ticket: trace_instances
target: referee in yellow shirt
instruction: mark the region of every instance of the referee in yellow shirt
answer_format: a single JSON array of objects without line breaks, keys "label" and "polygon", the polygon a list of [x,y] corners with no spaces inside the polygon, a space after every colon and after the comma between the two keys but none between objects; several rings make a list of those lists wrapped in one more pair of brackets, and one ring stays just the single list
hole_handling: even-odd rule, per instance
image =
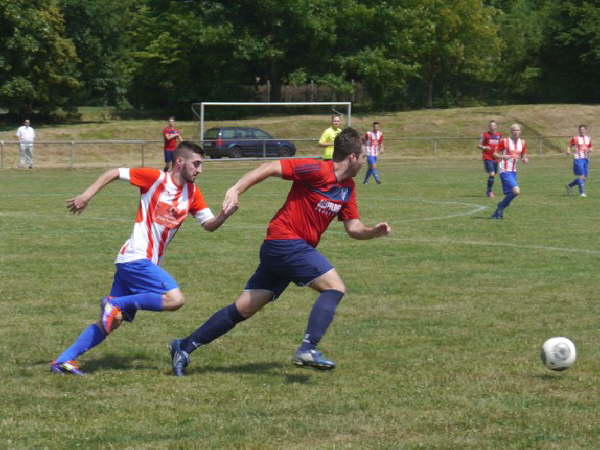
[{"label": "referee in yellow shirt", "polygon": [[322,134],[319,140],[318,146],[325,148],[322,157],[323,160],[331,160],[333,155],[334,147],[334,141],[336,136],[342,131],[340,127],[341,121],[341,117],[338,115],[333,115],[331,119],[331,127],[327,128]]}]

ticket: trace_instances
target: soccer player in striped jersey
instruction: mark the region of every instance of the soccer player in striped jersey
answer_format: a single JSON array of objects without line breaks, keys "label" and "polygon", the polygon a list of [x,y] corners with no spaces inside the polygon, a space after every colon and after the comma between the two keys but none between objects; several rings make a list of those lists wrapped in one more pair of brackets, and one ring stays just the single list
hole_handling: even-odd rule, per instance
[{"label": "soccer player in striped jersey", "polygon": [[381,184],[381,182],[377,168],[377,160],[379,155],[384,153],[383,134],[380,130],[379,122],[373,122],[373,129],[365,134],[363,140],[366,150],[368,168],[362,184],[367,184],[370,177],[373,176],[377,184]]},{"label": "soccer player in striped jersey", "polygon": [[504,209],[508,207],[514,198],[520,194],[520,189],[517,178],[517,162],[520,160],[527,164],[526,147],[526,141],[520,137],[521,131],[521,126],[516,123],[510,127],[511,136],[500,140],[494,156],[499,160],[498,166],[504,195],[504,199],[498,204],[496,209],[490,218],[497,219],[503,219]]},{"label": "soccer player in striped jersey", "polygon": [[498,162],[494,156],[499,142],[502,137],[501,133],[497,132],[497,121],[491,120],[488,125],[488,131],[483,133],[482,134],[478,147],[482,152],[482,158],[485,172],[488,174],[486,195],[491,198],[494,198],[493,188],[495,177],[498,172]]},{"label": "soccer player in striped jersey", "polygon": [[172,170],[168,172],[147,168],[125,168],[109,170],[102,175],[80,195],[67,201],[67,207],[73,214],[79,214],[85,209],[89,202],[104,186],[117,179],[126,181],[140,189],[140,201],[131,236],[120,249],[115,260],[116,270],[110,294],[101,300],[100,320],[88,326],[72,345],[68,348],[51,363],[52,373],[84,375],[76,360],[80,355],[101,343],[114,330],[119,327],[123,320],[132,322],[138,310],[157,311],[176,311],[184,304],[184,296],[175,280],[160,266],[167,246],[186,217],[191,214],[206,231],[213,231],[220,227],[236,208],[222,209],[216,217],[207,206],[200,190],[194,183],[196,177],[202,172],[203,150],[197,145],[188,141],[182,141],[175,150]]},{"label": "soccer player in striped jersey", "polygon": [[259,265],[237,300],[213,314],[206,322],[185,339],[177,339],[170,343],[172,368],[175,376],[182,376],[189,362],[189,354],[199,347],[204,346],[233,329],[238,323],[251,317],[265,305],[280,296],[292,281],[299,286],[309,286],[319,294],[312,308],[304,337],[292,360],[296,365],[324,369],[334,369],[335,363],[326,359],[316,347],[332,321],[337,307],[345,293],[346,287],[334,267],[316,248],[322,235],[335,217],[343,223],[347,234],[354,239],[370,239],[388,235],[391,230],[389,225],[383,222],[371,227],[364,225],[359,218],[354,180],[365,160],[360,134],[352,128],[346,128],[335,138],[333,160],[325,161],[314,159],[287,159],[266,163],[249,172],[227,191],[223,206],[226,210],[237,206],[240,195],[253,186],[269,177],[280,177],[293,182],[286,201],[269,223],[266,238],[261,247]]},{"label": "soccer player in striped jersey", "polygon": [[576,177],[572,182],[566,185],[567,193],[569,196],[572,188],[577,184],[579,191],[579,195],[582,197],[586,197],[585,186],[585,182],[589,172],[589,157],[592,150],[592,142],[591,138],[587,133],[587,125],[579,125],[578,129],[579,135],[572,137],[567,148],[567,155],[573,155],[573,172]]}]

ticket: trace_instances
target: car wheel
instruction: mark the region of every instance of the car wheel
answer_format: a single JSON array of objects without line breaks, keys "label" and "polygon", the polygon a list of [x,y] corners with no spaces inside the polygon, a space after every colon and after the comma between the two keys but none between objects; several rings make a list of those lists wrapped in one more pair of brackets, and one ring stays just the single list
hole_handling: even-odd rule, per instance
[{"label": "car wheel", "polygon": [[279,148],[279,155],[283,157],[288,157],[292,155],[292,149],[286,146]]},{"label": "car wheel", "polygon": [[240,158],[242,157],[242,153],[241,148],[236,146],[231,149],[230,148],[229,155],[232,158]]}]

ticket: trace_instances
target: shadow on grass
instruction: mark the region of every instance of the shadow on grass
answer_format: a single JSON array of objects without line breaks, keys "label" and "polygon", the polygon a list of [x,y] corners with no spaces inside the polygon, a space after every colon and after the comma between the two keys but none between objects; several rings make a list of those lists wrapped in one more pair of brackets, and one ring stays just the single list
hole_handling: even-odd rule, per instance
[{"label": "shadow on grass", "polygon": [[289,366],[279,362],[265,362],[261,363],[252,363],[228,366],[210,366],[188,369],[187,372],[188,375],[200,375],[208,373],[243,374],[279,377],[283,375],[285,383],[291,384],[296,383],[303,384],[309,382],[311,378],[309,374],[295,374],[285,373],[285,369]]}]

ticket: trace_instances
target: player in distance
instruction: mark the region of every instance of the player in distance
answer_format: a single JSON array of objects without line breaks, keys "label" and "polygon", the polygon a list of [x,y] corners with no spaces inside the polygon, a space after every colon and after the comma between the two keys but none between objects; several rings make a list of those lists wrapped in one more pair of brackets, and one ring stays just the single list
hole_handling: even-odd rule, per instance
[{"label": "player in distance", "polygon": [[384,153],[383,133],[380,129],[379,122],[373,122],[372,126],[372,130],[366,132],[363,138],[363,140],[366,150],[368,168],[363,181],[363,184],[367,184],[370,177],[372,175],[377,184],[381,184],[379,173],[377,169],[377,163],[378,157]]},{"label": "player in distance", "polygon": [[514,198],[520,195],[520,188],[518,184],[517,173],[517,162],[520,160],[527,164],[528,160],[526,154],[526,143],[524,139],[520,138],[521,130],[521,126],[516,123],[510,126],[511,136],[500,140],[496,151],[493,156],[499,160],[498,164],[503,191],[505,197],[497,206],[497,208],[490,218],[495,219],[503,219],[504,209],[508,207]]},{"label": "player in distance", "polygon": [[488,174],[486,194],[489,198],[494,198],[493,187],[496,175],[498,172],[498,161],[494,156],[499,142],[502,138],[502,134],[497,131],[497,123],[495,120],[491,120],[488,124],[488,131],[483,133],[482,134],[478,147],[482,152],[482,158],[485,172]]},{"label": "player in distance", "polygon": [[72,345],[68,348],[51,363],[52,373],[84,375],[76,361],[77,357],[101,343],[114,330],[119,327],[122,321],[133,321],[138,310],[159,311],[175,311],[184,305],[184,296],[177,283],[165,270],[160,267],[166,248],[187,216],[191,214],[206,231],[213,231],[220,227],[235,210],[235,206],[228,207],[215,216],[207,206],[200,190],[194,183],[196,177],[202,172],[203,152],[200,147],[190,141],[182,141],[175,150],[172,170],[168,172],[147,168],[125,168],[109,170],[102,175],[80,195],[67,201],[67,208],[73,213],[79,214],[85,209],[89,202],[104,186],[117,179],[127,181],[140,189],[140,202],[131,236],[120,249],[115,262],[116,270],[110,294],[101,300],[100,320],[88,326]]},{"label": "player in distance", "polygon": [[237,299],[214,314],[188,337],[174,340],[170,345],[172,368],[175,376],[183,376],[189,361],[189,355],[199,347],[207,345],[259,311],[263,306],[279,297],[291,281],[300,286],[308,285],[319,294],[312,308],[304,337],[292,360],[297,365],[325,369],[334,369],[335,363],[327,359],[316,348],[332,321],[337,307],[346,291],[346,287],[334,267],[316,248],[322,235],[335,217],[342,221],[348,235],[355,239],[370,239],[388,235],[392,229],[385,221],[372,227],[365,226],[360,220],[356,200],[356,190],[353,178],[357,175],[365,161],[360,134],[352,128],[345,128],[335,139],[332,160],[326,161],[315,159],[290,159],[266,163],[247,173],[226,193],[223,206],[224,210],[233,210],[238,204],[240,195],[253,186],[270,177],[279,177],[293,182],[286,201],[269,223],[266,237],[260,249],[260,264]]},{"label": "player in distance", "polygon": [[587,133],[587,129],[586,125],[579,125],[578,130],[579,134],[571,139],[567,148],[567,155],[573,155],[573,172],[576,177],[573,181],[566,185],[567,194],[570,195],[572,187],[576,185],[578,186],[580,197],[586,197],[585,186],[585,182],[589,172],[589,160],[592,149],[592,142],[591,138]]}]

